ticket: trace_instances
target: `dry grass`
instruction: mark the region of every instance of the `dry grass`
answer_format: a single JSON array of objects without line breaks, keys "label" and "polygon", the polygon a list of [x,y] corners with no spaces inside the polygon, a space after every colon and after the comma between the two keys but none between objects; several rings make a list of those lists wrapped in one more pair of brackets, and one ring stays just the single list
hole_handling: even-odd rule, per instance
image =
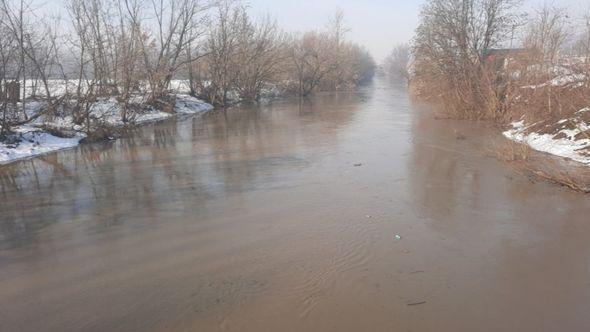
[{"label": "dry grass", "polygon": [[518,143],[512,141],[504,140],[501,142],[495,142],[487,149],[486,154],[490,156],[494,157],[502,161],[509,162],[525,162],[529,160],[531,155],[531,148],[527,145]]},{"label": "dry grass", "polygon": [[527,145],[505,140],[501,142],[496,142],[486,149],[486,154],[499,160],[505,162],[516,171],[527,176],[532,180],[539,179],[550,182],[584,193],[590,193],[590,169],[585,166],[573,163],[569,164],[564,163],[558,158],[535,152]]},{"label": "dry grass", "polygon": [[587,176],[570,172],[557,165],[553,165],[547,170],[541,169],[538,164],[530,164],[528,163],[523,165],[523,169],[529,174],[541,179],[563,186],[582,193],[590,193],[590,180]]},{"label": "dry grass", "polygon": [[[590,106],[590,86],[585,85],[583,86],[574,86],[546,87],[534,89],[528,88],[521,88],[513,92],[514,97],[507,108],[508,111],[506,120],[510,121],[516,119],[526,116],[528,122],[534,122],[553,119],[558,120],[572,117],[575,113],[584,108]],[[521,82],[522,86],[526,86],[526,82]]]},{"label": "dry grass", "polygon": [[[540,63],[533,58],[525,58],[510,61],[504,68],[499,68],[492,64],[476,64],[464,66],[453,72],[443,72],[433,65],[426,63],[417,63],[418,68],[411,80],[410,91],[414,97],[440,105],[437,117],[444,118],[479,120],[492,120],[504,124],[519,120],[525,115],[527,122],[536,122],[542,120],[563,119],[590,105],[590,66],[578,66]],[[586,80],[579,80],[585,76]]]},{"label": "dry grass", "polygon": [[495,120],[503,113],[505,108],[503,98],[505,88],[504,84],[500,84],[500,73],[490,68],[476,64],[467,65],[453,73],[441,72],[434,67],[426,64],[421,64],[421,69],[412,79],[410,86],[410,91],[413,97],[428,101],[440,105],[439,111],[437,115],[440,118],[446,118],[470,120]]}]

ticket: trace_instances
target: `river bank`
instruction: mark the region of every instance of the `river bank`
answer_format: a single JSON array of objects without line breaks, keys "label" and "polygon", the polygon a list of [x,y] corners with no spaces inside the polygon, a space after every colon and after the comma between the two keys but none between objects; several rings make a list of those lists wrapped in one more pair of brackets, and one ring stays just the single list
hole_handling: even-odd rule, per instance
[{"label": "river bank", "polygon": [[[412,84],[413,95],[416,100],[426,99],[429,104],[437,104],[433,111],[441,119],[461,119],[473,122],[486,121],[495,125],[499,133],[505,137],[508,142],[500,142],[491,148],[490,154],[495,156],[523,172],[585,193],[590,193],[590,106],[586,97],[590,91],[590,76],[573,71],[563,66],[555,66],[543,69],[540,73],[527,66],[530,75],[535,74],[533,78],[522,78],[518,74],[525,69],[504,68],[507,73],[503,76],[496,72],[485,74],[499,77],[492,86],[488,86],[488,104],[464,106],[463,101],[446,101],[440,96],[428,97],[430,92],[423,92],[427,88]],[[454,91],[460,96],[460,91]]]},{"label": "river bank", "polygon": [[[49,115],[43,115],[28,123],[11,128],[11,132],[6,134],[0,141],[0,165],[6,164],[23,159],[37,157],[41,155],[75,147],[89,139],[89,135],[103,135],[89,141],[106,140],[112,140],[116,138],[115,134],[119,128],[140,126],[157,122],[176,116],[192,116],[202,114],[213,110],[213,106],[187,94],[175,94],[173,107],[166,111],[157,108],[142,104],[143,97],[139,96],[136,110],[127,120],[123,121],[120,103],[113,97],[100,99],[92,105],[88,115],[89,121],[98,122],[90,133],[84,126],[86,121],[76,122],[70,113],[62,112],[54,112]],[[47,107],[47,102],[40,100],[27,100],[26,114],[30,119]],[[20,103],[15,106],[23,108]]]}]

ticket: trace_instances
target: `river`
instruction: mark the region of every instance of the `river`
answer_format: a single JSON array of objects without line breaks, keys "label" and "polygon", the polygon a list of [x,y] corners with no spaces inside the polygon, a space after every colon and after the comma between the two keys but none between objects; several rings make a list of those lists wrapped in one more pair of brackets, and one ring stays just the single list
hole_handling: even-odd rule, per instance
[{"label": "river", "polygon": [[0,167],[0,331],[513,331],[590,331],[590,197],[545,182],[532,180],[484,153],[487,145],[501,135],[484,123],[436,120],[426,108],[411,102],[404,88],[380,80],[354,93],[320,94],[307,101],[288,99],[257,106],[236,108],[190,119],[176,119],[139,129],[119,141],[90,145]]}]

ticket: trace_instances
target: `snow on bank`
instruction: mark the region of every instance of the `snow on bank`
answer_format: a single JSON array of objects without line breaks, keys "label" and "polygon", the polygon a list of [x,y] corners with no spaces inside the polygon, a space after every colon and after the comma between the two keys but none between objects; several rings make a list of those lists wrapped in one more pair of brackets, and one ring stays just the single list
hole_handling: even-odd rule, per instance
[{"label": "snow on bank", "polygon": [[79,134],[72,138],[63,138],[54,136],[37,128],[26,126],[17,129],[15,134],[19,141],[14,143],[4,143],[0,142],[0,165],[17,160],[45,154],[52,152],[70,148],[77,146],[84,135]]},{"label": "snow on bank", "polygon": [[[115,98],[111,98],[95,103],[92,107],[90,113],[92,118],[99,119],[103,123],[115,127],[121,127],[126,125],[121,115],[121,110],[117,101]],[[173,114],[165,112],[149,107],[139,112],[135,112],[131,115],[129,120],[136,125],[159,121],[166,119],[173,116]],[[142,103],[139,99],[137,102]]]},{"label": "snow on bank", "polygon": [[175,108],[175,112],[179,114],[196,114],[208,112],[213,110],[213,106],[205,102],[193,97],[189,95],[177,95],[176,99]]},{"label": "snow on bank", "polygon": [[[576,113],[571,118],[559,120],[555,123],[536,123],[526,126],[524,120],[518,122],[512,123],[513,129],[504,132],[504,136],[514,141],[526,144],[535,150],[570,159],[584,164],[590,166],[590,126],[581,118],[590,114],[590,107],[581,110]],[[544,133],[541,128],[557,128]]]},{"label": "snow on bank", "polygon": [[584,85],[587,79],[586,75],[582,74],[570,74],[566,75],[559,76],[545,83],[537,85],[530,85],[521,87],[524,89],[533,89],[531,90],[541,89],[547,87],[563,87],[570,84],[573,84],[573,87],[580,87]]},{"label": "snow on bank", "polygon": [[[48,85],[49,91],[52,96],[62,96],[68,93],[75,93],[79,85],[82,92],[86,92],[88,87],[88,83],[84,81],[79,84],[78,80],[48,79]],[[44,86],[40,80],[29,79],[27,80],[18,82],[22,85],[25,84],[25,97],[46,97],[47,94],[45,90]],[[190,82],[187,80],[171,80],[169,86],[170,90],[179,93],[184,93],[188,94],[190,91]],[[145,91],[149,90],[149,83],[143,80],[140,84],[141,91]]]},{"label": "snow on bank", "polygon": [[[81,126],[75,125],[72,116],[47,118],[41,117],[33,123],[12,129],[14,133],[9,139],[0,143],[0,165],[23,159],[41,155],[77,146],[85,136]],[[189,95],[179,94],[176,98],[174,113],[168,113],[150,107],[132,116],[132,122],[137,125],[162,121],[176,115],[195,115],[205,113],[213,110],[213,106]],[[91,117],[98,119],[103,123],[115,127],[120,127],[125,125],[120,114],[120,109],[116,99],[110,98],[96,103],[91,110]],[[40,128],[44,126],[62,129],[74,132],[73,137],[66,138],[54,136]],[[43,106],[31,103],[27,108],[28,114],[30,109]]]}]

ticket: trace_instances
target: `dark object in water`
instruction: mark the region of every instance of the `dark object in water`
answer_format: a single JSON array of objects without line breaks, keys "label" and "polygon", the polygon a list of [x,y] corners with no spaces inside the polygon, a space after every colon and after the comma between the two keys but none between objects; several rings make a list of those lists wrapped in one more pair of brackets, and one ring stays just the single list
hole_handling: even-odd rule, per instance
[{"label": "dark object in water", "polygon": [[411,306],[416,306],[428,303],[426,301],[422,301],[420,302],[409,303],[406,305]]},{"label": "dark object in water", "polygon": [[455,136],[457,140],[465,140],[467,139],[466,136],[465,136],[457,131],[458,130],[454,130]]}]

